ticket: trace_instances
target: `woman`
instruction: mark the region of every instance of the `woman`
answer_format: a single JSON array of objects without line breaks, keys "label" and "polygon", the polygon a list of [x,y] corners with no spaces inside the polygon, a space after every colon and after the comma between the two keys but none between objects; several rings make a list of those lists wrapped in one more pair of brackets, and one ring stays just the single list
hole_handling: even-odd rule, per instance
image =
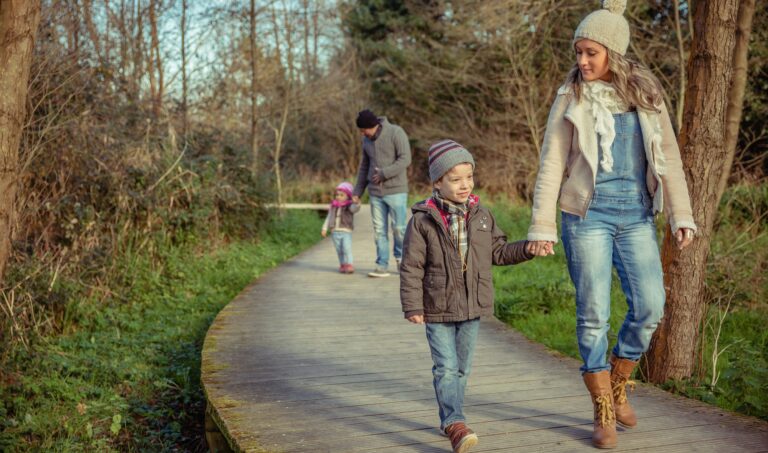
[{"label": "woman", "polygon": [[[627,400],[625,386],[641,355],[646,351],[663,312],[665,294],[654,220],[655,213],[664,211],[680,249],[690,245],[696,230],[676,139],[664,102],[661,85],[648,69],[624,57],[629,43],[629,25],[623,16],[626,0],[605,0],[602,9],[589,14],[575,30],[573,45],[577,61],[556,96],[547,125],[535,189],[532,220],[528,235],[528,252],[539,256],[553,254],[553,244],[557,242],[556,204],[559,199],[562,216],[562,237],[570,275],[576,290],[577,334],[579,350],[584,363],[580,370],[594,404],[593,446],[610,449],[617,445],[616,422],[630,428],[636,425],[637,419]],[[606,359],[609,326],[611,267],[616,268],[628,305],[628,311],[610,359]]]}]

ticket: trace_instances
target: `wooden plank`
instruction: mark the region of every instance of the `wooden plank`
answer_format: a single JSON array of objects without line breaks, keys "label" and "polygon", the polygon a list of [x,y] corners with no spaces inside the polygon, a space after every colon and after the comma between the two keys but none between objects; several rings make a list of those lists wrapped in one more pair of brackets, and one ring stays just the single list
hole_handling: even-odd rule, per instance
[{"label": "wooden plank", "polygon": [[[217,317],[207,335],[203,351],[202,382],[208,399],[210,416],[234,450],[310,452],[366,451],[427,452],[449,450],[449,441],[435,429],[439,423],[431,380],[431,360],[423,328],[405,322],[399,307],[397,276],[379,279],[366,278],[365,272],[373,268],[374,249],[368,209],[357,216],[353,244],[358,274],[338,275],[335,251],[327,240],[265,275],[241,293]],[[578,371],[578,363],[531,342],[494,319],[483,321],[465,402],[465,412],[482,441],[473,451],[591,451],[591,404]],[[768,451],[768,423],[725,412],[695,401],[679,398],[652,387],[641,385],[631,398],[641,420],[638,429],[621,431],[618,451]]]}]

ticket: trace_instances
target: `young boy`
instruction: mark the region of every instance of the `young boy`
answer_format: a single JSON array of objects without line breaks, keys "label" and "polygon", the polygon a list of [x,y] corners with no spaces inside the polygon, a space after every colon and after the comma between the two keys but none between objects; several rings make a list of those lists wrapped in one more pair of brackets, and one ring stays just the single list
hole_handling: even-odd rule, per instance
[{"label": "young boy", "polygon": [[525,251],[526,240],[508,243],[490,211],[479,204],[479,198],[471,193],[473,188],[474,159],[466,148],[452,140],[441,140],[429,148],[429,175],[433,185],[433,197],[412,206],[413,215],[406,229],[400,273],[402,309],[407,320],[417,324],[426,324],[426,333],[433,361],[433,383],[439,408],[440,428],[451,440],[453,451],[463,453],[478,443],[477,435],[467,426],[463,410],[464,393],[471,366],[481,315],[493,315],[494,303],[491,266],[515,264],[534,258]]}]

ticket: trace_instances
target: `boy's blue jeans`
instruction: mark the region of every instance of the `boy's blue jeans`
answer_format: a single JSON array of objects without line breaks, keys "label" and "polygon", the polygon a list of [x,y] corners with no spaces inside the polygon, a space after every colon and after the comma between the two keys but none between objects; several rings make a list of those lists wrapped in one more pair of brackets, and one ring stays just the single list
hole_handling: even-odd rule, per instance
[{"label": "boy's blue jeans", "polygon": [[407,220],[407,193],[399,193],[382,196],[370,196],[372,220],[377,257],[376,262],[377,267],[387,269],[389,261],[389,241],[388,237],[389,221],[388,221],[390,214],[392,217],[393,238],[394,242],[393,252],[396,259],[400,259],[402,255],[403,241]]},{"label": "boy's blue jeans", "polygon": [[613,351],[615,356],[637,361],[648,348],[652,336],[662,316],[665,299],[662,270],[650,200],[647,194],[601,194],[596,192],[585,218],[562,212],[562,235],[569,271],[576,290],[577,335],[579,351],[584,363],[581,372],[597,372],[611,369],[606,359],[610,313],[612,265],[616,270],[629,307]]},{"label": "boy's blue jeans", "polygon": [[337,252],[340,264],[353,264],[352,245],[352,236],[351,232],[343,231],[333,231],[331,235],[334,246]]},{"label": "boy's blue jeans", "polygon": [[472,360],[479,328],[480,320],[478,318],[462,322],[434,323],[426,323],[426,333],[433,361],[433,383],[439,408],[440,426],[441,430],[453,423],[459,421],[465,421],[463,410],[464,396],[467,380],[471,370]]}]

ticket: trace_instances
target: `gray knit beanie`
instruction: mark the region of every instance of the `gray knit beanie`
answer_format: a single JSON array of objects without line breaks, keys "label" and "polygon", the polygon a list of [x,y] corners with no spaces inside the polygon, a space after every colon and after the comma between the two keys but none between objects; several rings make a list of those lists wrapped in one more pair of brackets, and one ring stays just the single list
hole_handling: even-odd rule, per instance
[{"label": "gray knit beanie", "polygon": [[428,156],[429,174],[431,182],[435,182],[455,166],[464,163],[470,163],[474,169],[475,163],[472,155],[463,145],[449,139],[436,142],[430,146]]},{"label": "gray knit beanie", "polygon": [[583,19],[575,31],[573,43],[585,38],[597,42],[621,55],[625,55],[630,39],[630,34],[629,25],[623,14],[626,8],[626,0],[602,0],[602,9],[592,12]]}]

